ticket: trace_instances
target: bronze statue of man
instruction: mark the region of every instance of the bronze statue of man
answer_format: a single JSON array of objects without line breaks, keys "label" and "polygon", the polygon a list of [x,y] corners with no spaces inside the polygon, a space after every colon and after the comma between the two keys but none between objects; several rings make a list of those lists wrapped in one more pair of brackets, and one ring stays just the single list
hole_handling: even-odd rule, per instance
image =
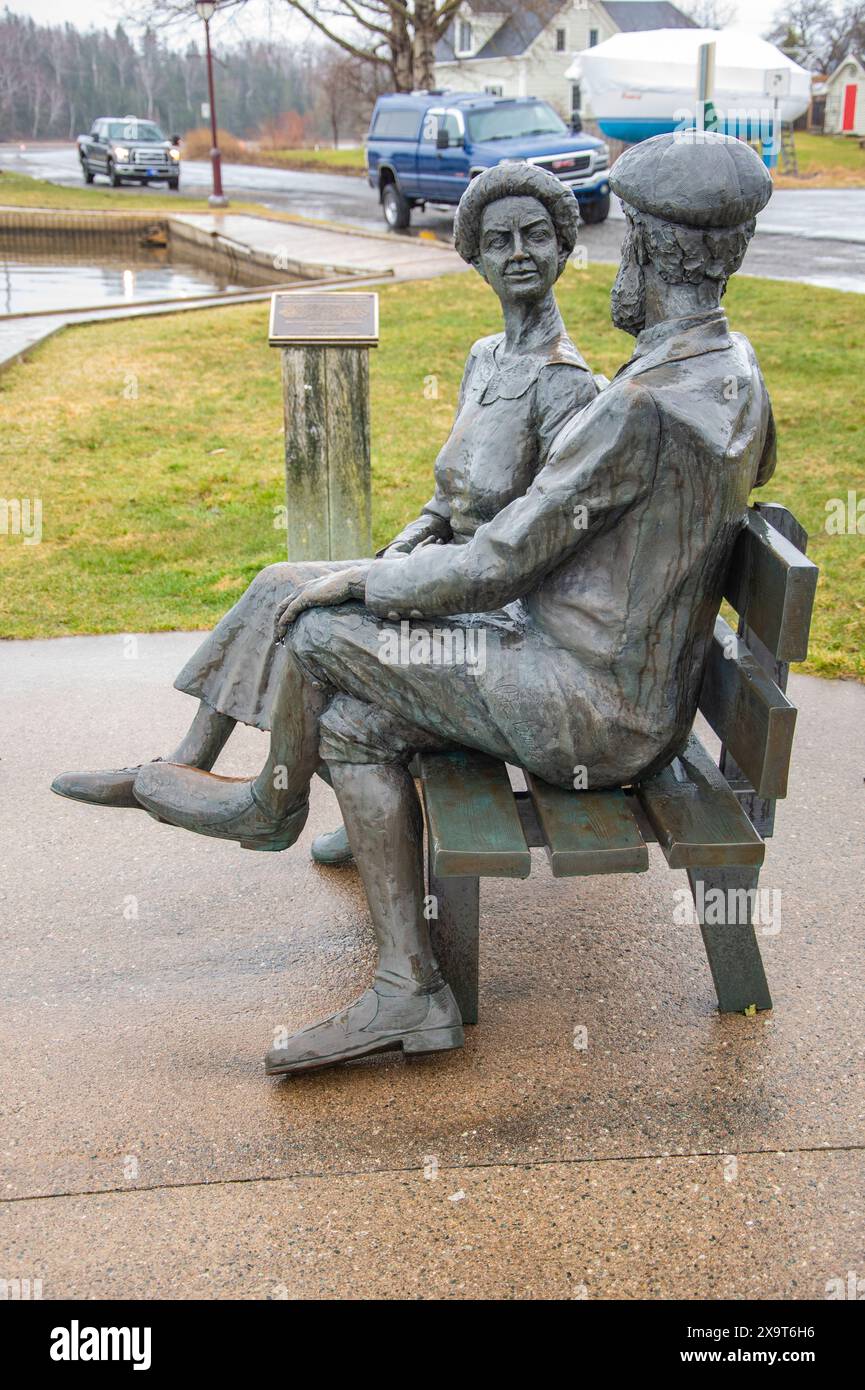
[{"label": "bronze statue of man", "polygon": [[[459,1010],[434,958],[424,917],[420,810],[408,763],[417,751],[464,746],[485,751],[559,785],[620,786],[661,767],[682,748],[694,717],[702,672],[732,545],[744,518],[749,491],[771,476],[775,435],[767,393],[748,340],[730,332],[719,302],[728,278],[739,266],[772,183],[757,156],[744,144],[720,135],[680,134],[652,139],[622,155],[610,177],[629,218],[623,261],[612,295],[613,321],[638,336],[634,355],[607,388],[560,429],[532,483],[465,538],[349,566],[313,580],[282,605],[277,623],[287,652],[274,702],[269,763],[256,780],[231,781],[188,766],[152,762],[136,774],[134,795],[154,816],[182,827],[263,848],[291,844],[305,823],[309,782],[322,758],[329,769],[368,898],[381,956],[373,987],[348,1009],[300,1033],[267,1056],[269,1073],[295,1072],[394,1047],[422,1053],[461,1045]],[[490,276],[510,276],[529,293],[541,276],[544,209],[530,211],[539,250],[532,251],[520,198],[489,201],[474,218],[491,171],[469,187],[456,228]],[[403,623],[428,637],[437,626],[484,636],[484,663],[383,663],[383,640]]]}]

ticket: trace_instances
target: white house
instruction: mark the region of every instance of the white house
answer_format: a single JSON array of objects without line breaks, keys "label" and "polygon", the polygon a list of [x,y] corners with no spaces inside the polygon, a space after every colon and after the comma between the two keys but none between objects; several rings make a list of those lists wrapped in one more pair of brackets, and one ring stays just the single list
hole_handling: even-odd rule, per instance
[{"label": "white house", "polygon": [[513,0],[466,0],[436,49],[435,79],[438,87],[508,96],[534,96],[547,100],[566,120],[577,114],[590,117],[578,83],[569,81],[565,75],[576,51],[595,46],[617,33],[693,26],[693,21],[668,0],[532,0],[528,7]]},{"label": "white house", "polygon": [[851,52],[825,81],[825,112],[823,129],[825,133],[865,136],[865,55],[856,55]]}]

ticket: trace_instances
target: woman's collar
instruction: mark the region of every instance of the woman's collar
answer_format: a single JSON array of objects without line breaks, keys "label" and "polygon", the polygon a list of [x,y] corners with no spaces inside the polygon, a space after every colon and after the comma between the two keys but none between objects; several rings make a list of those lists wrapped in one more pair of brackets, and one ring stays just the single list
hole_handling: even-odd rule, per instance
[{"label": "woman's collar", "polygon": [[542,370],[547,366],[565,364],[589,371],[588,367],[566,332],[562,333],[534,351],[521,354],[505,362],[500,362],[500,352],[505,340],[504,332],[480,340],[472,346],[471,354],[476,360],[471,385],[477,390],[479,403],[489,404],[499,398],[516,399],[522,396],[533,386]]}]

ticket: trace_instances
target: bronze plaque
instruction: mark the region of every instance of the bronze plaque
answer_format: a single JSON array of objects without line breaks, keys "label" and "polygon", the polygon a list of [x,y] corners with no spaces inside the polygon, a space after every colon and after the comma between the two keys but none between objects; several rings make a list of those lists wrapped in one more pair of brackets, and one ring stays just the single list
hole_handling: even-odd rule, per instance
[{"label": "bronze plaque", "polygon": [[269,338],[270,346],[314,345],[327,346],[375,346],[378,342],[378,294],[370,292],[338,292],[313,291],[309,292],[277,292],[272,296]]}]

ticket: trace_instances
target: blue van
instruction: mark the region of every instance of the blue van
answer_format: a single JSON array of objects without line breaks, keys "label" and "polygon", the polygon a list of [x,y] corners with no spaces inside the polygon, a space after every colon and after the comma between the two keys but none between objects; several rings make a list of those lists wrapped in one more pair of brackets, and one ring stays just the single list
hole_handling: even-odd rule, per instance
[{"label": "blue van", "polygon": [[507,98],[476,93],[426,92],[381,95],[375,105],[366,144],[367,175],[370,185],[377,190],[386,224],[394,230],[408,227],[412,209],[430,204],[456,205],[470,180],[478,173],[505,160],[526,160],[550,171],[573,189],[583,221],[596,223],[606,220],[610,204],[608,145],[593,136],[573,133],[547,102],[533,98]]}]

